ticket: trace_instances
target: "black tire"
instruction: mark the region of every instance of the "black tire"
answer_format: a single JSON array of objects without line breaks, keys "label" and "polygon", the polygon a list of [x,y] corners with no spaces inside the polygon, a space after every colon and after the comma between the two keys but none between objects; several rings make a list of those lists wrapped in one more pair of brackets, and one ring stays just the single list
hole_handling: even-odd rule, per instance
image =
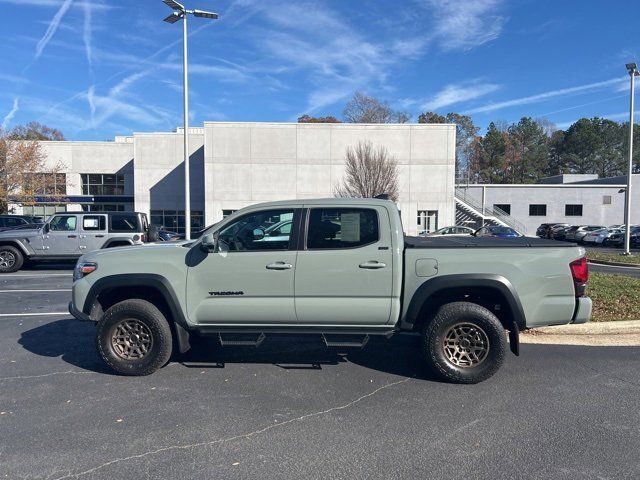
[{"label": "black tire", "polygon": [[[132,376],[142,376],[151,374],[167,363],[171,357],[172,349],[172,335],[170,325],[159,309],[149,302],[139,299],[129,299],[118,303],[109,308],[102,317],[97,326],[96,343],[99,354],[108,366],[119,373]],[[114,335],[120,332],[120,344],[114,340]]]},{"label": "black tire", "polygon": [[153,225],[149,225],[147,231],[147,241],[150,242],[156,242],[160,241],[159,230],[158,226]]},{"label": "black tire", "polygon": [[[423,329],[422,349],[427,365],[439,378],[453,383],[470,384],[481,382],[487,379],[497,372],[503,363],[507,348],[505,329],[495,315],[485,308],[476,304],[468,302],[451,302],[440,307],[433,318]],[[460,351],[467,346],[474,347],[468,343],[470,337],[476,346],[486,345],[476,360],[471,360],[468,354]],[[456,363],[451,357],[457,354],[466,355],[467,359],[458,358]],[[457,340],[452,339],[461,331],[466,333]],[[464,342],[461,346],[453,346],[455,341]],[[445,341],[449,337],[449,349],[445,348]]]},{"label": "black tire", "polygon": [[10,273],[18,271],[23,265],[24,261],[24,257],[21,251],[17,248],[9,245],[0,246],[0,273]]}]

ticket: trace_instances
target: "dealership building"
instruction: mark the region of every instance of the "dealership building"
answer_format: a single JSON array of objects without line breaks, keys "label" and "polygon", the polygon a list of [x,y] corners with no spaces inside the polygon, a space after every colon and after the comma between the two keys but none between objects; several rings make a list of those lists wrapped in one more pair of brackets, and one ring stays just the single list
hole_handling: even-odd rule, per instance
[{"label": "dealership building", "polygon": [[[256,203],[275,200],[332,197],[335,188],[343,179],[346,150],[368,140],[374,147],[383,146],[398,163],[400,191],[398,202],[405,230],[409,234],[453,224],[456,216],[455,187],[455,125],[443,124],[328,124],[205,122],[203,127],[189,129],[190,173],[192,228],[197,229],[216,222],[240,208]],[[184,191],[183,132],[137,133],[104,142],[84,141],[40,142],[49,167],[58,166],[60,174],[56,175],[55,196],[38,197],[35,205],[11,205],[14,213],[48,215],[57,211],[139,211],[148,214],[152,223],[180,232],[184,231]]]},{"label": "dealership building", "polygon": [[[470,224],[477,226],[483,222],[506,224],[527,235],[534,235],[538,226],[542,223],[566,223],[570,225],[596,225],[609,226],[624,223],[624,207],[627,177],[598,178],[598,175],[584,174],[566,174],[546,178],[535,184],[485,184],[457,185],[455,198],[457,206],[456,219],[459,224]],[[640,175],[634,174],[632,178],[631,201],[631,224],[640,224]]]}]

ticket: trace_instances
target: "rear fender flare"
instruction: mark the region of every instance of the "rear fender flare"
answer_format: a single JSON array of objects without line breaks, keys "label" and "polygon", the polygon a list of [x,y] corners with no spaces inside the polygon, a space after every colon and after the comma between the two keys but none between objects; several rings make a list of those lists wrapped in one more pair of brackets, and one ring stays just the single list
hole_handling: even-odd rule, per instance
[{"label": "rear fender flare", "polygon": [[406,313],[404,322],[408,328],[412,328],[419,318],[420,313],[424,305],[428,302],[430,298],[438,293],[452,288],[479,287],[495,289],[503,295],[511,312],[511,324],[509,329],[510,347],[514,354],[519,355],[519,331],[526,328],[526,317],[517,292],[509,280],[501,275],[493,274],[455,274],[436,277],[425,282],[417,289],[410,302]]}]

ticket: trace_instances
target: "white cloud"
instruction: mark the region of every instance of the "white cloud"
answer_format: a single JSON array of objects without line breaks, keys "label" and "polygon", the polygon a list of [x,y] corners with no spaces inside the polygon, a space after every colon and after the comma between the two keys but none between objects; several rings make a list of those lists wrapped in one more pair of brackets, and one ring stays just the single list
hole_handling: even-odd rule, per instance
[{"label": "white cloud", "polygon": [[468,85],[454,84],[448,85],[428,101],[422,104],[421,108],[424,110],[436,110],[451,105],[475,99],[493,92],[499,89],[499,85],[491,83],[477,83]]},{"label": "white cloud", "polygon": [[511,107],[542,102],[554,98],[577,94],[581,94],[616,85],[623,81],[621,77],[609,80],[572,87],[549,91],[534,95],[514,99],[496,103],[492,103],[476,108],[468,110],[463,113],[467,114],[484,113]]},{"label": "white cloud", "polygon": [[502,30],[505,20],[504,16],[498,15],[498,11],[502,4],[502,0],[476,0],[470,1],[448,0],[426,0],[426,5],[432,10],[435,21],[435,25],[432,38],[445,50],[468,50],[488,42],[498,37]]},{"label": "white cloud", "polygon": [[92,5],[85,1],[83,5],[84,13],[83,36],[83,42],[84,42],[87,60],[90,66],[92,63],[92,29],[93,31],[92,22]]},{"label": "white cloud", "polygon": [[0,128],[5,131],[12,120],[15,116],[19,109],[19,102],[17,96],[15,99],[14,97],[13,105],[11,109],[4,118]]},{"label": "white cloud", "polygon": [[44,35],[37,44],[35,58],[38,59],[41,55],[44,49],[47,45],[53,36],[55,34],[62,19],[68,10],[71,6],[73,0],[65,0],[50,22],[48,27]]}]

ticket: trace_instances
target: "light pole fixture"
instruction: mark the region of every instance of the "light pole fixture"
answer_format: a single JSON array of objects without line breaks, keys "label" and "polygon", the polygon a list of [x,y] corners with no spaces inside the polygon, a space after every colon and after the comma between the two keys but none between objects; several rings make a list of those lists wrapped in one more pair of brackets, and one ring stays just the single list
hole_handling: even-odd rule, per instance
[{"label": "light pole fixture", "polygon": [[183,100],[184,130],[183,134],[184,142],[184,164],[185,186],[185,239],[189,240],[191,235],[191,218],[190,195],[190,179],[188,139],[189,123],[188,85],[187,38],[187,16],[191,14],[197,17],[209,19],[218,19],[218,14],[211,12],[200,10],[188,10],[181,4],[173,0],[162,0],[167,6],[174,10],[164,21],[171,24],[175,23],[179,20],[183,20]]},{"label": "light pole fixture", "polygon": [[631,215],[631,186],[633,166],[633,140],[634,118],[634,101],[635,77],[640,75],[636,63],[629,63],[625,65],[630,77],[630,101],[628,147],[627,185],[625,191],[625,238],[623,255],[630,255],[630,237]]}]

